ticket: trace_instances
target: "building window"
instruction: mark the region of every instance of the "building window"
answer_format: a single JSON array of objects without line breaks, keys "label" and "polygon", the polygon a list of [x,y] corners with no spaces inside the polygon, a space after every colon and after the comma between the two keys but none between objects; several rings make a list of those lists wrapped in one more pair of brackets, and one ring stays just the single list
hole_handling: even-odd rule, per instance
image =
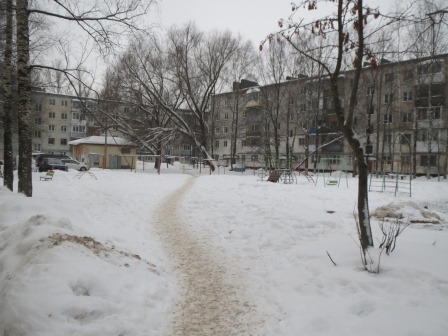
[{"label": "building window", "polygon": [[67,139],[60,139],[60,144],[63,145],[67,145]]},{"label": "building window", "polygon": [[441,118],[441,107],[435,107],[430,109],[428,108],[418,108],[418,112],[417,114],[418,120],[423,120],[430,119],[432,120]]},{"label": "building window", "polygon": [[37,143],[35,143],[34,146],[34,150],[37,151],[41,151],[41,144]]},{"label": "building window", "polygon": [[243,146],[247,146],[247,142],[246,139],[242,139],[241,141],[241,145]]},{"label": "building window", "polygon": [[223,146],[226,147],[228,146],[228,141],[226,140],[223,141]]},{"label": "building window", "polygon": [[404,114],[403,112],[402,118],[402,122],[405,123],[409,123],[413,122],[413,112],[405,112]]},{"label": "building window", "polygon": [[391,143],[391,134],[383,134],[383,142],[389,144]]},{"label": "building window", "polygon": [[49,131],[54,131],[55,130],[55,126],[53,125],[49,125]]},{"label": "building window", "polygon": [[293,130],[289,130],[289,137],[293,137],[294,135],[294,131]]},{"label": "building window", "polygon": [[120,148],[121,153],[124,154],[130,154],[131,152],[131,148],[129,147],[124,147]]},{"label": "building window", "polygon": [[49,105],[55,105],[55,99],[49,99]]},{"label": "building window", "polygon": [[79,120],[80,116],[81,115],[77,112],[73,112],[72,119],[75,120]]},{"label": "building window", "polygon": [[217,148],[219,148],[219,140],[216,140],[214,143],[214,147]]},{"label": "building window", "polygon": [[54,119],[55,117],[55,112],[49,112],[49,117],[50,119]]},{"label": "building window", "polygon": [[61,113],[61,119],[66,120],[68,119],[68,114],[66,113]]},{"label": "building window", "polygon": [[373,96],[375,92],[375,88],[373,87],[367,87],[367,95],[369,96]]},{"label": "building window", "polygon": [[61,132],[67,132],[67,126],[63,125],[61,127]]},{"label": "building window", "polygon": [[409,92],[403,92],[403,101],[405,102],[412,101],[413,99],[413,92],[411,91],[407,91]]},{"label": "building window", "polygon": [[224,115],[224,120],[228,120],[229,118],[229,114],[227,111]]},{"label": "building window", "polygon": [[230,103],[228,98],[226,98],[224,102],[225,107],[226,106],[229,106]]},{"label": "building window", "polygon": [[34,137],[37,138],[41,138],[41,131],[39,130],[35,130],[34,133]]},{"label": "building window", "polygon": [[417,137],[418,141],[427,141],[428,139],[428,134],[426,129],[419,129],[421,130],[417,130]]},{"label": "building window", "polygon": [[392,73],[389,73],[385,74],[385,82],[388,83],[393,82],[394,78],[394,74]]},{"label": "building window", "polygon": [[298,142],[299,146],[304,146],[305,144],[305,139],[304,137],[300,137],[299,139],[298,137]]},{"label": "building window", "polygon": [[41,125],[41,118],[39,117],[35,117],[34,121],[35,125]]},{"label": "building window", "polygon": [[403,75],[403,79],[406,81],[411,81],[413,79],[414,75],[413,70],[407,70],[405,71],[404,71]]},{"label": "building window", "polygon": [[72,128],[72,132],[83,133],[85,133],[85,126],[73,125]]},{"label": "building window", "polygon": [[215,134],[219,134],[220,132],[220,128],[219,127],[215,127]]},{"label": "building window", "polygon": [[373,154],[373,145],[366,145],[365,149],[365,153],[368,155]]},{"label": "building window", "polygon": [[384,114],[384,121],[385,125],[387,123],[392,123],[392,114],[390,113],[388,114]]},{"label": "building window", "polygon": [[35,109],[35,110],[40,112],[41,110],[42,112],[42,105],[40,104],[36,104]]},{"label": "building window", "polygon": [[252,127],[251,128],[252,132],[254,132],[258,131],[259,127],[259,125],[258,124],[254,124],[250,126]]},{"label": "building window", "polygon": [[306,111],[306,103],[303,103],[299,104],[299,111],[303,112]]},{"label": "building window", "polygon": [[215,101],[215,106],[218,107],[220,106],[220,101],[221,100],[217,99]]},{"label": "building window", "polygon": [[411,143],[411,141],[412,135],[408,133],[404,134],[401,134],[401,136],[400,143],[404,145],[412,144]]},{"label": "building window", "polygon": [[[420,158],[420,165],[424,167],[428,166],[428,155],[421,155]],[[435,167],[437,163],[437,156],[435,155],[430,155],[429,158],[429,165],[433,167]]]},{"label": "building window", "polygon": [[215,120],[219,121],[220,120],[220,116],[219,113],[216,113],[215,116]]},{"label": "building window", "polygon": [[392,103],[393,99],[393,93],[386,93],[384,96],[384,104],[388,104]]},{"label": "building window", "polygon": [[288,104],[290,105],[294,105],[294,97],[292,96],[291,95],[288,99]]},{"label": "building window", "polygon": [[367,106],[367,114],[372,114],[370,115],[374,114],[374,106],[370,104]]},{"label": "building window", "polygon": [[50,145],[54,145],[55,143],[55,138],[48,138],[48,144]]},{"label": "building window", "polygon": [[61,102],[61,106],[63,106],[67,107],[68,105],[68,101],[66,100],[62,100]]},{"label": "building window", "polygon": [[223,132],[224,134],[228,134],[228,127],[226,126],[223,127]]}]

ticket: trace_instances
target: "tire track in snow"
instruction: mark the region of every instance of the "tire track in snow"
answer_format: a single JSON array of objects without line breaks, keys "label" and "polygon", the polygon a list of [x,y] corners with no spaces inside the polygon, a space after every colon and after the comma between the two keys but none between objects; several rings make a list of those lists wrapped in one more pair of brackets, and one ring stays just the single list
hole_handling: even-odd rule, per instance
[{"label": "tire track in snow", "polygon": [[173,315],[171,336],[191,336],[202,335],[206,336],[261,335],[259,331],[262,325],[261,321],[255,317],[255,308],[244,297],[240,273],[228,264],[222,256],[218,256],[205,237],[192,231],[182,219],[177,211],[184,196],[194,183],[195,178],[190,178],[186,184],[166,197],[162,202],[156,217],[156,227],[164,244],[166,254],[172,256],[174,269],[181,283],[183,295]]}]

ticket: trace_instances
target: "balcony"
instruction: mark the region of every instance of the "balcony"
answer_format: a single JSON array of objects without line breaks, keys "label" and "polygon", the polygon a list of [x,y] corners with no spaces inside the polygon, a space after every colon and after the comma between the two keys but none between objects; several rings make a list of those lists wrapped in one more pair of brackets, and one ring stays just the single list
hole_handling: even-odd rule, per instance
[{"label": "balcony", "polygon": [[80,139],[86,137],[86,133],[84,132],[70,132],[70,138],[73,140]]}]

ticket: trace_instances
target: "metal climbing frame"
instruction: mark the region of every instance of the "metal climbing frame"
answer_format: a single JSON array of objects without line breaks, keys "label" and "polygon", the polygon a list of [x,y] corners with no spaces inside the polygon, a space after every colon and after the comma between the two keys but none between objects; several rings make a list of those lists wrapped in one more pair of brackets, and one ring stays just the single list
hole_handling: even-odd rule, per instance
[{"label": "metal climbing frame", "polygon": [[403,174],[396,173],[392,174],[384,174],[380,175],[380,178],[376,178],[375,174],[371,174],[370,178],[369,187],[369,191],[389,192],[393,192],[396,197],[398,193],[409,194],[409,197],[412,197],[412,179],[410,174]]}]

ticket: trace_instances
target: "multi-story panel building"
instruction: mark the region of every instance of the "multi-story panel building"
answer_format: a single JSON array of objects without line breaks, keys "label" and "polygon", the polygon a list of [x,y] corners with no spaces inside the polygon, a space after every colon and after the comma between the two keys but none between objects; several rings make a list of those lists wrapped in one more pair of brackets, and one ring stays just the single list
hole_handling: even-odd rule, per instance
[{"label": "multi-story panel building", "polygon": [[[251,166],[268,166],[295,167],[315,169],[324,161],[326,166],[320,168],[352,170],[353,166],[351,149],[343,137],[337,120],[328,78],[299,76],[274,85],[259,86],[254,83],[250,88],[237,89],[214,96],[213,141],[211,145],[215,158],[222,164],[228,164],[231,160]],[[371,171],[384,172],[415,172],[420,175],[447,173],[448,119],[445,109],[447,102],[448,55],[439,55],[432,58],[418,59],[396,62],[383,61],[375,71],[366,63],[362,73],[355,106],[354,129],[369,158]],[[342,108],[348,106],[354,72],[349,70],[340,76],[338,85],[340,90]]]},{"label": "multi-story panel building", "polygon": [[92,100],[80,100],[78,97],[66,95],[48,93],[43,91],[36,90],[32,92],[32,111],[34,124],[33,129],[33,151],[58,154],[69,154],[71,150],[67,142],[89,136],[88,127],[92,127],[94,119],[90,116],[96,110],[96,101]]}]

